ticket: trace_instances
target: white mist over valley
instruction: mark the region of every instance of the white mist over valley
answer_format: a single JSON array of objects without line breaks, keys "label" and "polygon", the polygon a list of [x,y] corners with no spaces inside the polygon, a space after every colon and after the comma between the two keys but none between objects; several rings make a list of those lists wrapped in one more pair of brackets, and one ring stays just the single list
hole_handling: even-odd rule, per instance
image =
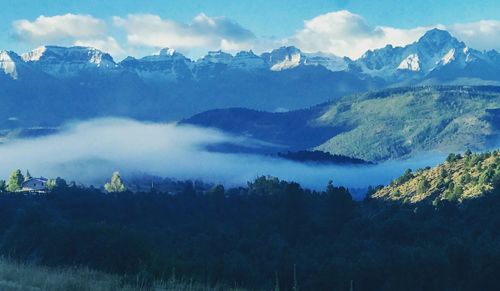
[{"label": "white mist over valley", "polygon": [[0,146],[1,177],[7,177],[13,169],[29,170],[33,175],[49,177],[63,177],[68,180],[98,187],[102,186],[114,171],[120,171],[125,178],[145,174],[178,179],[197,179],[209,183],[219,183],[229,186],[240,186],[262,175],[274,176],[286,180],[298,182],[305,187],[322,190],[330,179],[337,185],[359,188],[387,183],[400,175],[407,168],[415,169],[435,165],[444,159],[443,154],[438,154],[398,161],[389,161],[374,165],[354,166],[320,165],[300,163],[262,155],[213,152],[206,149],[207,146],[223,143],[229,143],[244,146],[260,146],[258,141],[231,135],[215,130],[171,123],[149,123],[126,119],[108,118],[71,123],[63,126],[59,133],[41,137],[13,139]]}]

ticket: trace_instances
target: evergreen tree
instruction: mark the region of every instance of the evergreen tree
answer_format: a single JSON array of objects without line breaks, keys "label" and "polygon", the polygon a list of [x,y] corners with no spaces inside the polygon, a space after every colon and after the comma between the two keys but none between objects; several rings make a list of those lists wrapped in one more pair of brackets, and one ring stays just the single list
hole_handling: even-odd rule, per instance
[{"label": "evergreen tree", "polygon": [[66,180],[63,179],[59,177],[55,178],[57,179],[50,179],[48,180],[46,185],[48,190],[51,190],[64,189],[68,187]]},{"label": "evergreen tree", "polygon": [[27,170],[25,176],[24,175],[24,180],[25,182],[31,179],[32,177],[29,171],[30,170]]},{"label": "evergreen tree", "polygon": [[426,193],[429,189],[430,188],[430,184],[428,180],[426,178],[422,178],[419,182],[418,184],[417,191],[420,194]]},{"label": "evergreen tree", "polygon": [[6,191],[6,187],[7,187],[5,180],[0,180],[0,193],[2,193]]},{"label": "evergreen tree", "polygon": [[10,176],[9,179],[7,189],[10,192],[14,192],[19,190],[22,188],[22,184],[24,180],[24,178],[21,172],[22,171],[18,169],[14,171],[13,171]]},{"label": "evergreen tree", "polygon": [[112,176],[111,180],[108,184],[107,182],[104,187],[107,192],[112,193],[118,193],[126,191],[126,188],[121,179],[119,172],[114,172]]}]

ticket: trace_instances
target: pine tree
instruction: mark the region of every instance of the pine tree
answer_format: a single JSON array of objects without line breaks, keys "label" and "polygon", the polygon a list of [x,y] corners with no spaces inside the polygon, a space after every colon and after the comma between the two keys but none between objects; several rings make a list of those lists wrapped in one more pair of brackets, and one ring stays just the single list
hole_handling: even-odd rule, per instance
[{"label": "pine tree", "polygon": [[10,192],[15,192],[19,190],[21,190],[23,181],[24,181],[24,178],[21,172],[22,171],[18,169],[14,171],[13,171],[10,176],[9,179],[7,189]]},{"label": "pine tree", "polygon": [[6,187],[7,187],[5,180],[0,180],[0,193],[2,193],[6,191]]},{"label": "pine tree", "polygon": [[27,170],[25,176],[24,175],[24,180],[25,182],[31,179],[32,177],[29,171],[30,170]]},{"label": "pine tree", "polygon": [[111,180],[108,184],[107,182],[104,187],[107,192],[112,193],[118,193],[126,191],[126,188],[121,179],[119,172],[114,172],[112,176]]}]

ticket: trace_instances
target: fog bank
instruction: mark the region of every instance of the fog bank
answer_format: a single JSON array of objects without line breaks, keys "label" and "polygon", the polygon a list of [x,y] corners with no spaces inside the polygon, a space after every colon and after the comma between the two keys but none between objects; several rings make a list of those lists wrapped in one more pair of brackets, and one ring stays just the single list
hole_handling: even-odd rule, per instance
[{"label": "fog bank", "polygon": [[323,189],[328,180],[333,180],[334,184],[350,187],[365,187],[369,185],[385,184],[402,173],[407,168],[415,169],[435,165],[444,159],[444,155],[435,155],[403,161],[394,161],[368,166],[342,166],[310,165],[269,157],[245,154],[216,153],[205,150],[206,146],[222,143],[231,143],[247,146],[260,146],[258,141],[233,136],[214,130],[182,125],[144,123],[126,119],[99,119],[90,121],[68,124],[57,134],[37,138],[12,140],[0,146],[0,178],[5,180],[13,169],[29,169],[33,176],[60,177],[90,185],[101,186],[113,171],[120,171],[125,178],[136,173],[145,173],[158,176],[182,179],[200,179],[207,182],[220,183],[230,186],[241,185],[261,175],[271,175],[285,180],[296,181],[309,188]]}]

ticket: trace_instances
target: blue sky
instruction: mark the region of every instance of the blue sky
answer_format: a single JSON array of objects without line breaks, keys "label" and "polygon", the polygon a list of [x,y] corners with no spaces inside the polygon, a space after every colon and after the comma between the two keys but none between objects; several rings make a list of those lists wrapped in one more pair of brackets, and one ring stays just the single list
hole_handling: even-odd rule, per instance
[{"label": "blue sky", "polygon": [[[384,42],[393,42],[397,45],[416,40],[423,30],[414,29],[434,27],[440,25],[482,49],[500,48],[498,36],[495,32],[500,16],[500,5],[498,0],[467,1],[463,0],[421,0],[417,1],[395,0],[379,0],[375,1],[359,0],[344,0],[272,1],[268,0],[240,1],[219,0],[215,1],[148,0],[142,1],[123,0],[107,1],[18,0],[12,1],[2,0],[10,4],[3,4],[0,13],[0,28],[4,33],[0,35],[0,48],[22,52],[42,44],[44,40],[61,45],[84,44],[97,44],[119,55],[137,55],[146,54],[165,45],[170,45],[183,52],[196,56],[207,50],[224,48],[229,51],[241,49],[266,50],[276,45],[289,44],[306,46],[306,50],[320,50],[341,55],[358,56],[363,49],[379,47]],[[94,37],[86,34],[82,40],[77,32],[75,37],[66,33],[64,38],[51,37],[44,39],[42,33],[32,31],[40,24],[34,21],[42,15],[48,17],[69,14],[76,15],[89,15],[103,22],[97,29],[106,29],[106,35],[97,33]],[[353,54],[346,48],[335,48],[333,37],[345,37],[341,32],[331,30],[328,35],[318,34],[317,30],[307,36],[304,21],[314,20],[318,17],[341,11],[347,11],[351,14],[331,14],[313,23],[319,31],[325,26],[334,27],[344,20],[355,25],[361,23],[361,31],[355,27],[354,32],[361,33],[372,32],[378,39],[363,39],[365,46],[354,49]],[[175,35],[167,34],[163,35],[164,41],[140,40],[136,37],[131,43],[130,37],[144,32],[148,27],[139,28],[138,25],[147,25],[148,19],[128,19],[127,15],[155,15],[161,20],[154,29],[172,29],[172,23],[183,33]],[[225,29],[229,26],[230,32],[208,31],[215,39],[197,40],[191,37],[185,45],[181,40],[170,41],[169,38],[184,34],[199,37],[200,31],[207,32],[197,26],[210,23],[211,19],[220,16],[225,20],[215,20],[217,27]],[[380,37],[380,33],[389,34],[388,30],[380,32],[381,27],[395,28],[407,33]],[[15,27],[14,22],[24,20],[35,23],[30,29]],[[256,38],[243,40],[235,35],[240,32],[251,32]],[[208,17],[204,23],[192,19],[201,13]],[[331,37],[332,43],[327,45],[320,43],[319,38]],[[236,23],[241,29],[230,25],[226,20]],[[351,28],[342,27],[344,32],[352,32]],[[484,36],[485,27],[490,31]],[[352,38],[353,43],[360,39]]]}]

